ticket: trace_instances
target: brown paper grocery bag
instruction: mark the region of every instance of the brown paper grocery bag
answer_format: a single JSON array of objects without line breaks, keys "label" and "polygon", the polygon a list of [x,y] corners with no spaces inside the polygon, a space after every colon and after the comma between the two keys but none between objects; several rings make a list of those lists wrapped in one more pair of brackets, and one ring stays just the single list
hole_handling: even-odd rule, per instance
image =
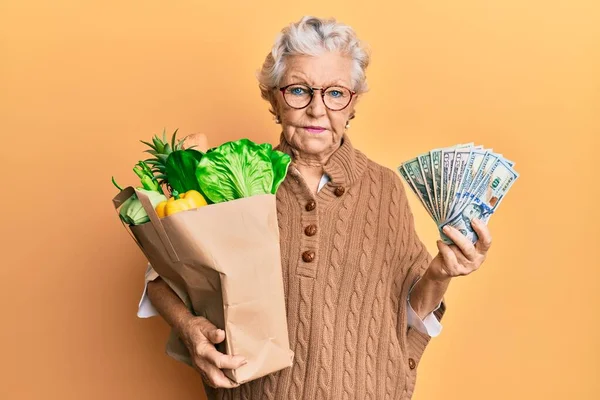
[{"label": "brown paper grocery bag", "polygon": [[[238,383],[243,383],[291,366],[294,357],[289,345],[280,253],[279,233],[274,195],[259,195],[181,212],[159,219],[146,194],[128,186],[112,200],[116,209],[135,193],[142,203],[150,219],[148,223],[129,227],[134,238],[152,266],[196,315],[203,316],[227,333],[225,341],[216,347],[228,355],[243,355],[249,362],[241,368],[223,371],[229,378]],[[167,345],[167,353],[177,360],[192,364],[185,345],[172,333]]]}]

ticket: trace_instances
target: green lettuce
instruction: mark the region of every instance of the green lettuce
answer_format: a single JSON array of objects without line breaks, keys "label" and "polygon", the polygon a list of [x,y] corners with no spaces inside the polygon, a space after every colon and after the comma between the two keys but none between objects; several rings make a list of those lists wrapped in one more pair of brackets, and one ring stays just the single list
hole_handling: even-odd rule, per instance
[{"label": "green lettuce", "polygon": [[205,153],[199,162],[196,171],[196,177],[202,192],[208,200],[214,203],[218,203],[261,194],[275,194],[279,186],[285,178],[291,159],[289,155],[272,149],[271,144],[257,144],[247,139],[243,139],[225,143],[218,147],[211,149]]}]

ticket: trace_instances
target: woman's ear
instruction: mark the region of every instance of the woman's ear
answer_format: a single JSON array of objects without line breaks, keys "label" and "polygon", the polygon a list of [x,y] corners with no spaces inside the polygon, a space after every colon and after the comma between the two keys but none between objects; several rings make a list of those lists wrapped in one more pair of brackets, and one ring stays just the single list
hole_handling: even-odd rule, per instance
[{"label": "woman's ear", "polygon": [[268,99],[271,106],[270,111],[276,119],[281,119],[281,112],[277,97],[277,94],[275,90],[272,90],[269,94]]},{"label": "woman's ear", "polygon": [[358,94],[354,96],[349,107],[351,107],[348,120],[355,118],[355,109],[357,104],[360,100],[362,98],[362,94]]},{"label": "woman's ear", "polygon": [[353,106],[355,106],[362,98],[362,93],[360,94],[358,94],[354,96]]}]

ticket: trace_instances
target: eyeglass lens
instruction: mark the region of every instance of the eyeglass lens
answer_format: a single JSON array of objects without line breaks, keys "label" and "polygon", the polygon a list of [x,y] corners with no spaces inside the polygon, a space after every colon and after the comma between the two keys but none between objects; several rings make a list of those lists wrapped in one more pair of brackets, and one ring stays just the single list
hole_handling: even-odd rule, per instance
[{"label": "eyeglass lens", "polygon": [[[323,98],[325,106],[332,110],[340,110],[346,107],[349,103],[351,99],[351,94],[350,90],[343,87],[332,86],[324,89]],[[289,106],[295,108],[302,108],[307,106],[311,102],[313,95],[311,88],[305,85],[298,84],[287,87],[284,92],[284,97]]]}]

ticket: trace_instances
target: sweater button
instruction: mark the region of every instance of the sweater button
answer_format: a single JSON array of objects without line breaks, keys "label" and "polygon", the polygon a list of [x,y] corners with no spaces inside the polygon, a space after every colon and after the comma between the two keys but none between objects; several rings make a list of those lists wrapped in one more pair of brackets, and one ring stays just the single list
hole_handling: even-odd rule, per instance
[{"label": "sweater button", "polygon": [[306,251],[302,254],[302,258],[304,262],[309,263],[313,261],[315,257],[315,255],[314,251]]},{"label": "sweater button", "polygon": [[314,236],[317,232],[317,226],[313,224],[311,224],[306,227],[304,231],[306,236]]},{"label": "sweater button", "polygon": [[412,370],[414,370],[416,366],[416,363],[414,359],[413,358],[409,358],[408,360],[409,368]]},{"label": "sweater button", "polygon": [[335,189],[334,193],[337,197],[341,197],[345,192],[345,188],[343,186],[339,186]]},{"label": "sweater button", "polygon": [[314,200],[310,200],[305,206],[306,211],[313,211],[316,207],[316,202]]}]

